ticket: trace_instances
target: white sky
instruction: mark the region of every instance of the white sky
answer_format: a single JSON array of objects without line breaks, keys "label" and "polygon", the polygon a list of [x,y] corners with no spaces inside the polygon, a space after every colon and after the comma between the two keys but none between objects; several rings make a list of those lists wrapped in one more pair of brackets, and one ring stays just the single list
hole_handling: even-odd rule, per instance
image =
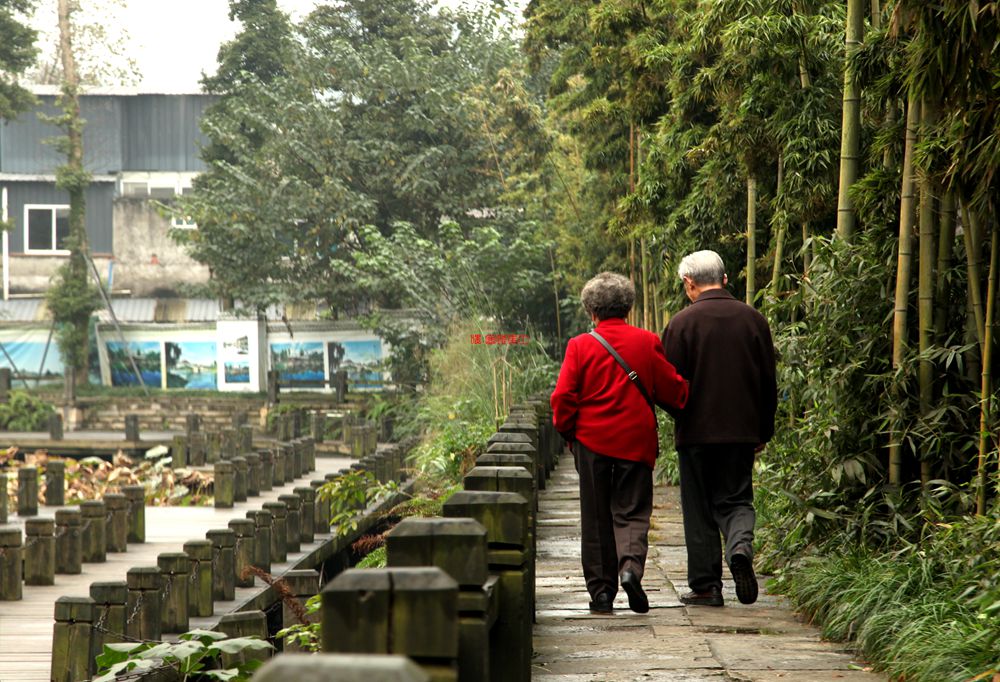
[{"label": "white sky", "polygon": [[[214,72],[218,50],[222,43],[232,38],[239,27],[228,19],[229,4],[227,0],[118,0],[125,8],[109,9],[116,3],[106,3],[102,0],[85,0],[84,5],[90,5],[108,13],[104,19],[113,37],[115,25],[126,25],[130,38],[128,51],[136,63],[140,76],[139,89],[148,92],[196,92],[203,71]],[[55,19],[55,0],[40,0],[33,24],[44,32],[40,39],[43,53],[51,50],[55,35],[50,31]],[[323,0],[278,0],[279,6],[297,21]],[[483,4],[489,0],[438,0],[438,5],[451,6]]]}]

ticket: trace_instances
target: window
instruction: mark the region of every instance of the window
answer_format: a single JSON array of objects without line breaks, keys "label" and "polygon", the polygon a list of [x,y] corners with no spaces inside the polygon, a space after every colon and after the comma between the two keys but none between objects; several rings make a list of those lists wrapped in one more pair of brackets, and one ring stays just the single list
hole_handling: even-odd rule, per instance
[{"label": "window", "polygon": [[66,241],[69,235],[69,205],[26,205],[25,210],[25,251],[29,253],[68,253],[66,246]]},{"label": "window", "polygon": [[[196,223],[191,216],[175,215],[172,219],[172,226],[176,228],[193,229],[197,227]],[[189,195],[193,192],[193,188],[189,187],[182,187],[180,193],[185,196]]]}]

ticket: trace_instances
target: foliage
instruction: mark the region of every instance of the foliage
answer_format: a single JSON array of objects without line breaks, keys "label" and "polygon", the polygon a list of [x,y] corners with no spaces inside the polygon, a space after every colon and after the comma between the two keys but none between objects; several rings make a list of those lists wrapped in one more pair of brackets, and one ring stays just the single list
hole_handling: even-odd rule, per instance
[{"label": "foliage", "polygon": [[345,536],[357,530],[366,510],[376,502],[398,492],[397,482],[379,483],[372,472],[365,470],[352,470],[338,476],[317,489],[317,498],[330,504],[331,510],[331,527],[336,529],[338,536]]},{"label": "foliage", "polygon": [[182,682],[207,679],[236,682],[249,680],[254,672],[262,663],[258,660],[239,660],[234,667],[218,668],[223,655],[231,656],[274,648],[268,642],[252,637],[230,638],[219,632],[203,630],[192,630],[178,636],[179,642],[154,642],[105,644],[103,653],[96,658],[99,669],[95,682],[110,682],[118,677],[156,669],[173,668]]},{"label": "foliage", "polygon": [[48,416],[54,412],[53,405],[34,395],[21,390],[12,390],[7,402],[0,403],[0,431],[46,431],[48,427]]},{"label": "foliage", "polygon": [[4,48],[0,52],[0,120],[11,120],[29,107],[33,100],[31,93],[17,83],[17,77],[32,65],[36,52],[35,44],[36,32],[26,24],[25,19],[33,4],[33,0],[0,0],[0,35],[4,36]]},{"label": "foliage", "polygon": [[355,567],[360,569],[367,568],[384,568],[387,564],[387,550],[384,544],[378,547],[364,557]]},{"label": "foliage", "polygon": [[304,606],[303,622],[295,623],[278,631],[276,635],[276,639],[281,639],[288,643],[293,643],[307,652],[316,653],[320,652],[321,624],[319,614],[322,602],[321,594],[316,594],[307,599]]}]

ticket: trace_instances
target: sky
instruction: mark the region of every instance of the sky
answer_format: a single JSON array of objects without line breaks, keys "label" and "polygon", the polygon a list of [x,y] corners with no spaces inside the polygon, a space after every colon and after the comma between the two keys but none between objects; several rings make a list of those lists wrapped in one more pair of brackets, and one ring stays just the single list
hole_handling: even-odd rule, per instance
[{"label": "sky", "polygon": [[[108,27],[109,36],[120,35],[120,26],[126,25],[129,37],[127,52],[134,61],[138,75],[137,89],[146,92],[196,92],[203,71],[214,73],[219,46],[237,33],[238,25],[228,19],[228,0],[118,0],[114,3],[103,0],[84,0],[83,4],[104,13],[96,23]],[[52,30],[55,22],[55,0],[40,0],[33,24],[43,33],[40,39],[43,54],[54,54],[55,34]],[[296,21],[307,14],[322,0],[278,0],[278,5]],[[442,6],[477,5],[487,0],[438,0]]]}]

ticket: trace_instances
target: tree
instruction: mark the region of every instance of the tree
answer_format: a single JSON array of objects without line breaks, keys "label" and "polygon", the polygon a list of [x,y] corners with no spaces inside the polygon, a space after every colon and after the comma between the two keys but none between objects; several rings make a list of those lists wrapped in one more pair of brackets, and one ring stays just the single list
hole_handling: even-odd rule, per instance
[{"label": "tree", "polygon": [[864,27],[864,0],[848,0],[845,37],[846,57],[844,65],[843,114],[842,120],[840,174],[838,200],[837,233],[840,238],[849,239],[853,236],[855,229],[855,213],[850,196],[849,191],[859,175],[860,131],[861,124],[860,117],[861,105],[859,87],[851,58],[858,48],[863,37]]},{"label": "tree", "polygon": [[27,108],[32,102],[32,95],[17,82],[18,76],[26,71],[33,63],[36,52],[35,44],[36,32],[24,23],[24,17],[32,7],[32,0],[0,0],[0,36],[3,36],[3,44],[0,48],[0,120],[12,119]]}]

